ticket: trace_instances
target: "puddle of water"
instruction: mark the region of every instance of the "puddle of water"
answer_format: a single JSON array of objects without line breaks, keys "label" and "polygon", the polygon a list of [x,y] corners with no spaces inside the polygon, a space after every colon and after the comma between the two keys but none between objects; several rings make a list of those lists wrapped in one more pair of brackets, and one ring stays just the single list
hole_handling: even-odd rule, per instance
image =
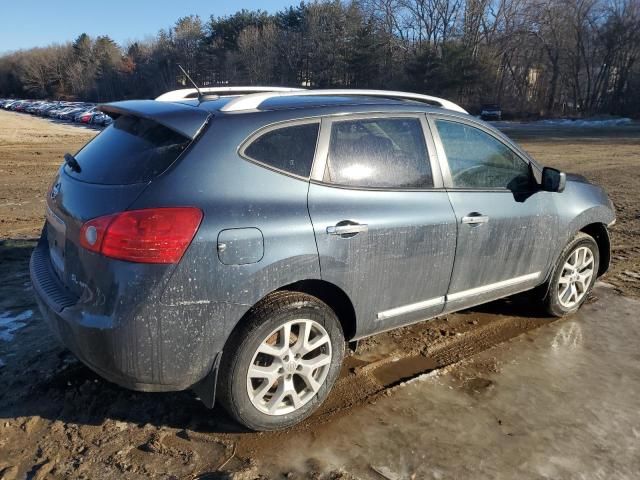
[{"label": "puddle of water", "polygon": [[14,332],[26,326],[25,321],[31,318],[33,314],[33,310],[27,310],[15,316],[11,316],[9,311],[0,314],[0,340],[8,342],[12,341],[14,338]]},{"label": "puddle of water", "polygon": [[[587,305],[576,315],[528,333],[475,356],[473,362],[457,367],[455,375],[423,375],[364,408],[357,409],[313,430],[279,438],[278,444],[263,449],[258,460],[261,473],[276,478],[283,473],[296,472],[304,478],[341,469],[361,479],[381,479],[380,472],[389,478],[552,478],[635,479],[640,469],[640,423],[637,400],[640,395],[640,324],[637,313],[640,303],[599,287],[597,303]],[[409,372],[429,366],[428,358],[401,363],[396,361],[371,372],[380,382],[389,382],[398,376],[391,371],[399,369]],[[481,367],[498,359],[500,367],[494,372]]]},{"label": "puddle of water", "polygon": [[495,384],[493,381],[487,378],[480,377],[477,377],[466,380],[463,384],[462,387],[468,394],[472,395],[476,395],[481,394],[493,388]]},{"label": "puddle of water", "polygon": [[421,356],[406,357],[385,364],[373,370],[372,374],[383,386],[390,387],[417,376],[424,373],[428,373],[438,367],[434,359],[419,355]]}]

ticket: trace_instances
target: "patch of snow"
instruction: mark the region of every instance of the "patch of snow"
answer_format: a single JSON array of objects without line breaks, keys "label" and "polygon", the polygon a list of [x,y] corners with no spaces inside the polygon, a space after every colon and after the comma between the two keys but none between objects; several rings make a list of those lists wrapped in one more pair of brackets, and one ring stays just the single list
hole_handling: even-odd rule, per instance
[{"label": "patch of snow", "polygon": [[633,121],[629,118],[608,118],[604,119],[600,118],[574,119],[549,119],[533,121],[489,121],[490,124],[498,128],[525,128],[529,127],[533,128],[538,127],[577,127],[581,128],[590,127],[612,127],[630,125]]},{"label": "patch of snow", "polygon": [[626,125],[630,124],[633,121],[629,118],[615,118],[613,119],[555,119],[541,120],[535,123],[542,125],[569,127],[602,127]]},{"label": "patch of snow", "polygon": [[408,385],[414,383],[424,382],[439,377],[442,373],[442,368],[438,369],[435,369],[429,372],[419,375],[416,377],[402,383],[401,385]]},{"label": "patch of snow", "polygon": [[27,310],[15,316],[11,316],[9,311],[0,314],[0,340],[8,342],[12,341],[14,338],[14,332],[26,326],[25,321],[31,318],[33,314],[33,310]]}]

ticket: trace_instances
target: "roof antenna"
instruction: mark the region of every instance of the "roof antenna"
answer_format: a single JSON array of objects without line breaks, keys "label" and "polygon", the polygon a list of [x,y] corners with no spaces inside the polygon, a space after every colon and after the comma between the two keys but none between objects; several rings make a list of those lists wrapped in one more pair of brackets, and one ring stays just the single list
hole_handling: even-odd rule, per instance
[{"label": "roof antenna", "polygon": [[204,96],[202,92],[198,86],[185,70],[179,63],[178,66],[180,69],[195,88],[197,90],[198,94],[198,99],[199,103],[201,103]]}]

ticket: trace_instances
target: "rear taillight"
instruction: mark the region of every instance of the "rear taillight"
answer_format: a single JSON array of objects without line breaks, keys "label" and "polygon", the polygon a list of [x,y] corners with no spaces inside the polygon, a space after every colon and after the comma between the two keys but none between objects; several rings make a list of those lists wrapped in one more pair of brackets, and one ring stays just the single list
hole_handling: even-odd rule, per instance
[{"label": "rear taillight", "polygon": [[147,263],[177,263],[182,257],[197,231],[203,216],[202,211],[193,207],[177,207],[175,208],[157,208],[127,211],[92,219],[83,225],[80,232],[80,245],[86,249],[112,258],[134,262]]}]

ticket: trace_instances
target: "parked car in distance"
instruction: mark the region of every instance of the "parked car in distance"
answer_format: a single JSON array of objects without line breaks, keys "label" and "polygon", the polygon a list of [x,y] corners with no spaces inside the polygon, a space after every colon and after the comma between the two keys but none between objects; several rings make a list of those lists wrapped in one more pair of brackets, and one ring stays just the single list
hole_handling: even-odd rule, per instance
[{"label": "parked car in distance", "polygon": [[68,104],[62,103],[61,103],[56,106],[47,112],[47,116],[51,118],[57,118],[58,115],[65,112],[69,109],[72,108],[67,105]]},{"label": "parked car in distance", "polygon": [[42,101],[35,101],[27,104],[25,108],[25,112],[28,113],[35,113],[36,111],[43,103]]},{"label": "parked car in distance", "polygon": [[96,113],[90,112],[91,113],[83,112],[75,116],[75,121],[78,123],[90,124],[95,114]]},{"label": "parked car in distance", "polygon": [[361,90],[312,90],[187,99],[172,91],[171,101],[124,101],[99,107],[116,120],[74,155],[67,154],[46,196],[46,223],[30,264],[30,273],[39,307],[55,335],[95,372],[124,387],[145,391],[194,390],[208,407],[218,400],[238,422],[255,431],[287,428],[310,415],[324,401],[338,375],[347,345],[367,336],[526,291],[552,316],[573,314],[585,300],[597,277],[608,269],[610,257],[608,229],[616,215],[604,190],[582,178],[542,166],[503,134],[445,99],[407,93]]},{"label": "parked car in distance", "polygon": [[19,112],[24,111],[27,105],[27,101],[18,101],[11,105],[10,109],[14,111]]},{"label": "parked car in distance", "polygon": [[92,119],[94,114],[98,113],[97,107],[94,106],[90,108],[82,108],[81,111],[74,116],[74,121],[78,123],[90,123]]},{"label": "parked car in distance", "polygon": [[0,108],[35,115],[71,122],[105,126],[109,125],[112,121],[111,117],[99,111],[93,103],[61,101],[35,100],[13,99],[0,99]]},{"label": "parked car in distance", "polygon": [[64,113],[63,113],[59,115],[59,119],[60,119],[64,121],[75,121],[75,117],[79,114],[87,110],[85,106],[80,106],[78,107],[73,107]]},{"label": "parked car in distance", "polygon": [[483,104],[481,110],[481,114],[480,116],[482,120],[501,120],[502,116],[502,112],[500,106],[496,104]]},{"label": "parked car in distance", "polygon": [[102,126],[106,126],[110,125],[114,122],[113,121],[112,117],[106,114],[101,112],[96,112],[92,117],[90,121],[91,124]]}]

